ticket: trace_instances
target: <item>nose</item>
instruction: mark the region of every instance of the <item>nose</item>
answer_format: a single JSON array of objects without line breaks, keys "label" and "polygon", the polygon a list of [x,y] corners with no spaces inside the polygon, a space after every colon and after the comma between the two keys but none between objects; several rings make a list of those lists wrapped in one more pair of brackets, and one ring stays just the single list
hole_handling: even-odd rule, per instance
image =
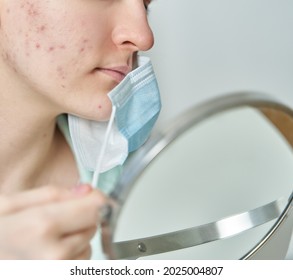
[{"label": "nose", "polygon": [[153,46],[154,42],[154,38],[153,33],[149,25],[145,8],[142,1],[133,1],[132,4],[122,8],[116,18],[115,22],[115,26],[112,32],[112,39],[115,44],[120,48],[129,50],[133,52],[142,51],[147,51]]}]

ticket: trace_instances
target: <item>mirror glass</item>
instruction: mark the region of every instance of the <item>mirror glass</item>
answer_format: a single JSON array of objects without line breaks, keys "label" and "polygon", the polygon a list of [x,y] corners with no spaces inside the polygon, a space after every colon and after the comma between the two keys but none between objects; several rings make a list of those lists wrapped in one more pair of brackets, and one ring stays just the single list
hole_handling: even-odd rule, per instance
[{"label": "mirror glass", "polygon": [[[115,243],[129,240],[145,238],[195,227],[203,227],[202,235],[197,242],[202,244],[188,248],[157,254],[139,257],[143,259],[240,259],[262,239],[272,226],[286,205],[292,191],[293,179],[293,161],[292,148],[289,142],[280,131],[287,131],[285,119],[292,129],[292,120],[283,112],[273,109],[244,106],[227,110],[214,115],[190,127],[162,150],[150,163],[141,175],[137,179],[120,212],[113,239]],[[141,252],[147,251],[143,243],[138,243]],[[216,230],[213,222],[218,222]],[[127,256],[129,259],[138,257]],[[141,159],[137,158],[138,164]]]}]

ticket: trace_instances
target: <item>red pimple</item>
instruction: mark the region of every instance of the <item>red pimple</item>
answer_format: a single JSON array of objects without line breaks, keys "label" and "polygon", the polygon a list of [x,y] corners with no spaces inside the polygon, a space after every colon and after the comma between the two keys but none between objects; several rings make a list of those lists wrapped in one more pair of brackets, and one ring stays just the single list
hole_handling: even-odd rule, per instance
[{"label": "red pimple", "polygon": [[54,51],[55,48],[53,47],[51,47],[47,50],[50,52]]},{"label": "red pimple", "polygon": [[38,49],[40,48],[40,44],[38,43],[35,45],[37,50]]},{"label": "red pimple", "polygon": [[37,27],[37,31],[38,33],[42,33],[45,32],[46,28],[46,26],[44,25]]},{"label": "red pimple", "polygon": [[28,9],[27,10],[27,14],[30,16],[38,16],[39,14],[39,12],[33,3],[29,3],[27,0],[26,5]]},{"label": "red pimple", "polygon": [[98,108],[101,109],[102,109],[102,105],[99,105]]}]

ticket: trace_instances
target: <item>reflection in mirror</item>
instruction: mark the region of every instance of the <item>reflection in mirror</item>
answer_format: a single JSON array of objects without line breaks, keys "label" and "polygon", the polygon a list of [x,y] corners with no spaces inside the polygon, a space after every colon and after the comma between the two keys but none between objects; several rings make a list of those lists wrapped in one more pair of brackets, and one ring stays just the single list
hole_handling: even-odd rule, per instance
[{"label": "reflection in mirror", "polygon": [[[220,112],[190,127],[162,150],[136,179],[133,187],[122,207],[115,227],[114,246],[117,258],[176,259],[238,259],[242,257],[260,242],[274,224],[286,205],[292,191],[293,173],[292,136],[293,128],[292,119],[285,113],[273,108],[243,106]],[[133,162],[140,164],[141,158],[134,155]],[[170,234],[166,238],[163,234]],[[182,245],[183,249],[177,250]]]}]

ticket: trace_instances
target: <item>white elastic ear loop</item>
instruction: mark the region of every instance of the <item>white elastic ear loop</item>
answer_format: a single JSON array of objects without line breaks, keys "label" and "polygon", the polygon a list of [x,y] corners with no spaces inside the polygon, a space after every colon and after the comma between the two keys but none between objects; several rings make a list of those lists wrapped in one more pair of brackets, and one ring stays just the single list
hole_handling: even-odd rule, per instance
[{"label": "white elastic ear loop", "polygon": [[114,106],[113,105],[111,116],[107,127],[105,136],[101,149],[100,155],[98,156],[97,163],[92,181],[92,185],[93,187],[97,187],[99,179],[100,172],[102,163],[107,147],[107,145],[109,141],[109,139],[113,124],[116,111],[116,107]]}]

